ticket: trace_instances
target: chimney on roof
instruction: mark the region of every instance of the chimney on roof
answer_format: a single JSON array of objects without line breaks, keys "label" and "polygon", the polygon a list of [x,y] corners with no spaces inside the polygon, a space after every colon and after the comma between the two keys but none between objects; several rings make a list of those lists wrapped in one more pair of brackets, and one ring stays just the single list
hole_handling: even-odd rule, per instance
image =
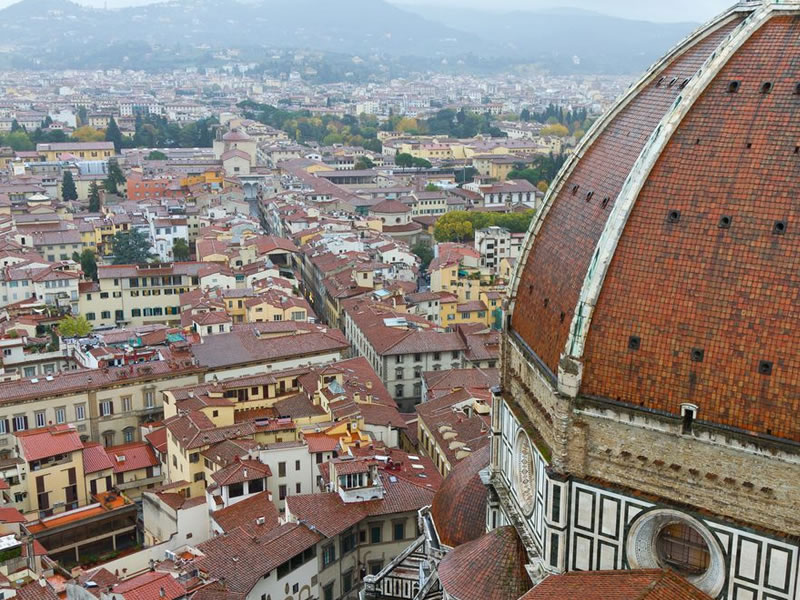
[{"label": "chimney on roof", "polygon": [[159,590],[159,595],[161,598],[165,598],[166,595],[164,587],[160,587]]}]

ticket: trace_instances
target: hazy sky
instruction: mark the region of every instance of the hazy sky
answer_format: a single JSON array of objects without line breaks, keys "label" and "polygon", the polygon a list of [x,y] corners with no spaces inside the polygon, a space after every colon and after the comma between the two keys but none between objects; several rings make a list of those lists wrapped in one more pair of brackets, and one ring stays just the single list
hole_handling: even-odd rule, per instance
[{"label": "hazy sky", "polygon": [[[451,7],[456,10],[460,7],[485,8],[494,10],[529,9],[570,6],[629,18],[664,21],[691,21],[702,22],[712,17],[734,3],[734,0],[671,0],[667,3],[653,0],[389,0],[396,4],[433,5]],[[145,4],[156,0],[77,0],[83,4],[101,7],[107,2],[108,7],[116,7],[135,4]],[[16,0],[0,0],[0,8],[13,4]],[[333,0],[317,0],[321,2],[329,2]]]}]

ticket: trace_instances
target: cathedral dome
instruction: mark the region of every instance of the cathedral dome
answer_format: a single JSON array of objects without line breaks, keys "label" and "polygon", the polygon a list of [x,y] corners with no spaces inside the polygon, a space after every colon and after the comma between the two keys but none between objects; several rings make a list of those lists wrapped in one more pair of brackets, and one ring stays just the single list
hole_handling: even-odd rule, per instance
[{"label": "cathedral dome", "polygon": [[592,127],[555,180],[527,237],[512,288],[511,339],[521,344],[539,368],[564,394],[603,399],[678,417],[683,416],[753,434],[800,442],[800,240],[800,203],[797,199],[800,162],[800,1],[742,2],[693,34],[656,64]]},{"label": "cathedral dome", "polygon": [[481,480],[479,472],[489,465],[489,445],[486,445],[455,465],[436,493],[432,502],[431,511],[438,537],[443,544],[454,547],[478,538],[485,533],[486,525],[486,510],[488,490]]}]

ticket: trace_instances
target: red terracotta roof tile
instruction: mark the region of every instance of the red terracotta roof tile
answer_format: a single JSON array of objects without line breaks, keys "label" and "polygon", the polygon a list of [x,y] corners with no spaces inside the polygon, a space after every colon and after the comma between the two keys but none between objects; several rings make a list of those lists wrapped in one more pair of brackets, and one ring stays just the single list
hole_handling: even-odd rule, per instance
[{"label": "red terracotta roof tile", "polygon": [[506,526],[492,530],[476,540],[461,545],[449,552],[441,562],[438,569],[440,582],[447,595],[462,600],[516,600],[531,588],[531,582],[525,566],[528,561],[527,551],[521,542],[513,526]]},{"label": "red terracotta roof tile", "polygon": [[602,571],[578,571],[549,576],[523,596],[520,600],[571,600],[577,598],[584,600],[710,600],[710,596],[699,590],[675,573],[667,570],[642,570]]}]

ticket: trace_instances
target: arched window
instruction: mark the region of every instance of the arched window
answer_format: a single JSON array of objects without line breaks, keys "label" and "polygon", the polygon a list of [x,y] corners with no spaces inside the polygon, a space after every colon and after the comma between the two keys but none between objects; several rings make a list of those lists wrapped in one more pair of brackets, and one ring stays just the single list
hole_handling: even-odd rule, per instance
[{"label": "arched window", "polygon": [[102,437],[104,447],[109,447],[114,445],[114,440],[115,432],[110,430],[103,432]]}]

